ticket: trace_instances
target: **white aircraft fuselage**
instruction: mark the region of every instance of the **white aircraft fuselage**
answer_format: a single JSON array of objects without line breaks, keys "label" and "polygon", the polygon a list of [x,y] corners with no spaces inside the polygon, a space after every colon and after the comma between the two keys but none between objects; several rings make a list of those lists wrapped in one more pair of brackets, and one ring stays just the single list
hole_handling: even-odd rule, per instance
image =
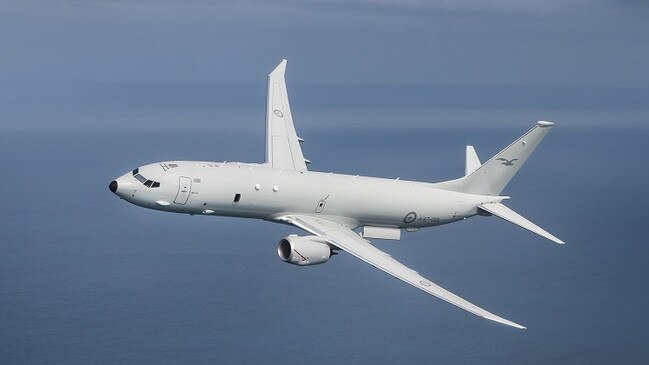
[{"label": "white aircraft fuselage", "polygon": [[409,229],[424,228],[458,221],[477,214],[480,204],[502,201],[504,197],[475,195],[438,189],[429,183],[402,180],[306,171],[276,169],[263,164],[228,162],[169,161],[146,165],[138,168],[138,174],[149,180],[159,182],[160,186],[155,188],[147,187],[130,172],[116,179],[115,193],[126,201],[142,207],[170,212],[198,215],[209,215],[253,218],[273,221],[286,214],[317,214],[353,227],[372,226]]},{"label": "white aircraft fuselage", "polygon": [[[309,171],[293,122],[284,76],[286,63],[284,59],[268,77],[268,93],[266,119],[266,161],[262,163],[171,161],[149,164],[122,175],[109,184],[109,189],[121,198],[140,207],[176,213],[253,218],[291,225],[308,232],[310,236],[289,235],[278,242],[278,256],[285,262],[301,266],[321,264],[328,261],[336,251],[343,250],[378,269],[419,289],[481,317],[518,328],[524,327],[487,311],[442,288],[375,247],[366,238],[399,240],[402,232],[459,221],[475,215],[497,216],[559,244],[563,242],[502,204],[507,197],[500,194],[554,124],[543,120],[482,165],[473,146],[466,146],[465,175],[457,179],[436,183],[419,182]],[[363,228],[360,236],[354,229]]]}]

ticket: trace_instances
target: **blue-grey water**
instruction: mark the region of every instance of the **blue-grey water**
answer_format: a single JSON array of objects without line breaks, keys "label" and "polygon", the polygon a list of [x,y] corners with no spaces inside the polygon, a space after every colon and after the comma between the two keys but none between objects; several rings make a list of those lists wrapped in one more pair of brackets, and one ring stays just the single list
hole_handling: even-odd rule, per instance
[{"label": "blue-grey water", "polygon": [[[523,332],[482,319],[422,293],[343,253],[321,266],[297,267],[280,262],[275,251],[278,239],[300,230],[260,221],[178,215],[142,209],[120,200],[106,188],[111,179],[145,163],[169,159],[260,161],[263,154],[263,127],[254,133],[206,131],[3,132],[0,136],[3,205],[0,209],[0,363],[404,363],[554,363],[643,363],[649,355],[648,276],[649,204],[647,158],[648,129],[580,129],[557,126],[503,193],[512,196],[509,206],[567,242],[561,247],[493,217],[476,217],[460,223],[404,234],[401,242],[376,241],[376,245],[444,287],[497,314],[529,327]],[[432,181],[457,177],[463,172],[464,144],[474,144],[483,161],[526,130],[527,124],[518,128],[480,129],[303,130],[304,152],[318,170]]]}]

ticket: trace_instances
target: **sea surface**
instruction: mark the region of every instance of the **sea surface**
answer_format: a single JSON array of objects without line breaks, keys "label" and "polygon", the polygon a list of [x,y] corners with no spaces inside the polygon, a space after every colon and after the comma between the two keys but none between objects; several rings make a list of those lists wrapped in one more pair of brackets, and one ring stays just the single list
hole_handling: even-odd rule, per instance
[{"label": "sea surface", "polygon": [[[267,363],[301,364],[362,363],[577,364],[646,363],[649,337],[649,258],[648,129],[587,129],[556,126],[503,193],[512,197],[507,205],[568,243],[562,247],[494,217],[475,217],[459,223],[404,234],[399,242],[374,240],[376,245],[438,284],[488,310],[529,327],[523,331],[487,321],[423,293],[342,252],[323,265],[303,268],[286,264],[278,259],[275,246],[283,236],[301,231],[290,227],[252,220],[181,215],[148,210],[125,203],[107,189],[110,180],[140,165],[170,159],[255,162],[263,160],[263,128],[254,133],[203,131],[89,131],[1,132],[0,137],[2,204],[0,208],[0,364],[143,363]],[[517,127],[486,129],[379,129],[346,131],[314,128],[304,130],[304,152],[314,170],[428,181],[456,178],[464,172],[464,145],[474,144],[483,162],[532,126],[524,124]]]}]

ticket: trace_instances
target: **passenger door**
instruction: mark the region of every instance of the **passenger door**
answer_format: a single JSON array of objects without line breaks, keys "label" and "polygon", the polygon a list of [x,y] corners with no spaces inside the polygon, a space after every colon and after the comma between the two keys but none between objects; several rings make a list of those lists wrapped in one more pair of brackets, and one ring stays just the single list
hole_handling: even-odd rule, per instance
[{"label": "passenger door", "polygon": [[179,177],[179,187],[177,195],[173,203],[181,204],[185,205],[188,200],[191,190],[192,180],[188,177]]}]

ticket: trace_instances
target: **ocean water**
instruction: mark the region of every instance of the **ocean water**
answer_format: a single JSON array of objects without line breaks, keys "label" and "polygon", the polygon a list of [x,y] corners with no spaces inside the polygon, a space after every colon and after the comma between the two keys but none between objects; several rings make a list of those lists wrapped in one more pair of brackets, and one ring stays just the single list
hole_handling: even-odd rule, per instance
[{"label": "ocean water", "polygon": [[[3,132],[0,136],[3,203],[0,209],[0,363],[404,363],[538,363],[571,364],[643,363],[649,355],[646,339],[649,334],[648,253],[647,139],[648,129],[580,129],[556,127],[503,193],[512,196],[507,205],[568,243],[561,247],[494,217],[475,217],[463,222],[404,234],[400,242],[375,240],[376,245],[440,285],[490,311],[529,327],[525,332],[486,321],[421,292],[343,253],[320,266],[298,267],[282,263],[276,256],[277,241],[299,229],[253,220],[189,216],[146,210],[121,201],[106,188],[113,178],[144,163],[172,159],[261,161],[263,154],[263,130],[254,133],[198,131],[76,132]],[[455,178],[463,173],[464,144],[474,144],[483,161],[524,132],[528,125],[517,128],[485,129],[429,129],[350,131],[306,129],[304,151],[316,170],[433,181]]]}]

